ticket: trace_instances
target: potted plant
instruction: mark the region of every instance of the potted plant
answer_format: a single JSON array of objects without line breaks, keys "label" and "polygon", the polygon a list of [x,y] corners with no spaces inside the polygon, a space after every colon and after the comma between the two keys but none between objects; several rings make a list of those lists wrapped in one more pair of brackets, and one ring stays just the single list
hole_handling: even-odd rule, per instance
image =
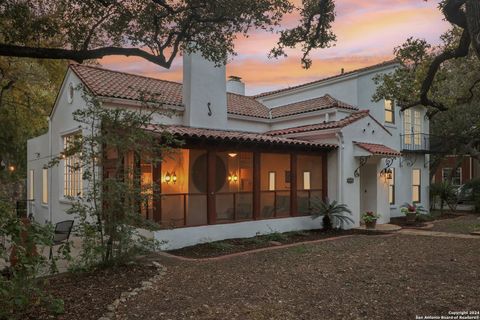
[{"label": "potted plant", "polygon": [[427,211],[421,205],[411,204],[406,203],[401,207],[401,211],[406,217],[406,223],[410,225],[415,223],[417,218],[418,213],[419,214],[424,213]]},{"label": "potted plant", "polygon": [[376,225],[376,221],[380,218],[380,215],[375,213],[372,211],[366,211],[361,217],[362,221],[365,223],[366,229],[375,229]]}]

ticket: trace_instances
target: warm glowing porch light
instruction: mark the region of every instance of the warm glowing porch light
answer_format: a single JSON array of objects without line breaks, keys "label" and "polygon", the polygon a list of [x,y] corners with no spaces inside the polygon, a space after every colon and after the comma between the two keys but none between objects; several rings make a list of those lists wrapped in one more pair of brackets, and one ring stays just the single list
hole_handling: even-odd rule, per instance
[{"label": "warm glowing porch light", "polygon": [[237,155],[237,153],[231,152],[233,153],[228,153],[228,155],[232,158],[236,157]]},{"label": "warm glowing porch light", "polygon": [[15,171],[15,166],[11,165],[9,165],[8,170],[12,172]]},{"label": "warm glowing porch light", "polygon": [[386,179],[388,180],[392,180],[393,176],[392,170],[390,168],[386,170]]},{"label": "warm glowing porch light", "polygon": [[175,173],[176,172],[169,173],[171,172],[167,172],[165,175],[164,180],[165,183],[169,184],[171,182],[176,183],[177,179],[177,177]]},{"label": "warm glowing porch light", "polygon": [[232,174],[229,174],[228,178],[227,178],[229,182],[237,182],[238,180],[238,176],[234,173],[230,173]]}]

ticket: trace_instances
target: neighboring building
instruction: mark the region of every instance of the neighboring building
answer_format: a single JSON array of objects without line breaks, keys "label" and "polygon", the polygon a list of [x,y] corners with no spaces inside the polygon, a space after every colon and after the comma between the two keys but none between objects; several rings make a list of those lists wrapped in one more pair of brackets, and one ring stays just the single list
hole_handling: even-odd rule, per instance
[{"label": "neighboring building", "polygon": [[160,116],[153,123],[167,125],[167,130],[186,140],[185,147],[166,159],[156,168],[142,160],[142,177],[144,181],[161,180],[161,200],[143,208],[141,214],[169,228],[155,233],[159,239],[168,241],[166,247],[177,248],[203,241],[252,236],[258,233],[319,228],[322,220],[308,217],[310,200],[315,197],[337,200],[351,208],[355,227],[359,225],[361,213],[368,210],[381,213],[380,223],[388,223],[391,217],[401,215],[399,207],[406,202],[418,202],[428,208],[429,171],[428,166],[428,141],[429,124],[423,107],[412,108],[403,113],[390,101],[371,102],[375,90],[374,75],[391,72],[398,66],[392,61],[286,89],[269,92],[252,97],[245,96],[245,86],[237,76],[226,81],[225,67],[216,67],[198,55],[184,55],[183,84],[82,65],[70,65],[50,116],[48,133],[28,141],[28,193],[34,201],[31,210],[36,220],[56,222],[67,218],[65,211],[69,206],[68,196],[75,196],[87,188],[78,172],[69,170],[68,164],[78,160],[71,156],[52,169],[43,169],[51,157],[59,155],[73,134],[83,134],[72,118],[72,111],[85,106],[81,93],[73,89],[82,84],[108,107],[137,107],[140,91],[148,91],[160,95],[165,105],[180,112],[171,118]]},{"label": "neighboring building", "polygon": [[444,158],[438,166],[432,178],[432,183],[439,183],[445,181],[449,181],[451,175],[452,178],[451,181],[453,185],[458,186],[465,184],[471,180],[480,178],[480,165],[479,161],[469,156],[463,156],[461,159],[460,157],[453,155]]}]

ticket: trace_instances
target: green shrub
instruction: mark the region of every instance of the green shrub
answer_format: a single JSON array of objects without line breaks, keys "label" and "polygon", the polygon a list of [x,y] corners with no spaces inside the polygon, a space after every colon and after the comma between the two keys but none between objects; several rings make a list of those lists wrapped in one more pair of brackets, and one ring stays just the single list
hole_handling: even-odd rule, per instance
[{"label": "green shrub", "polygon": [[16,217],[13,207],[7,203],[0,201],[0,238],[6,239],[10,244],[6,247],[0,244],[0,258],[10,263],[10,266],[3,270],[0,276],[0,319],[24,319],[27,312],[33,308],[41,308],[51,313],[56,314],[63,312],[63,301],[53,297],[42,290],[42,282],[38,276],[49,273],[49,269],[56,271],[55,259],[50,261],[38,252],[51,245],[53,240],[53,226],[42,226],[34,222],[23,221]]},{"label": "green shrub", "polygon": [[319,197],[311,199],[311,210],[312,218],[314,219],[319,217],[323,217],[323,230],[331,230],[332,228],[339,229],[343,229],[345,225],[349,223],[353,225],[354,221],[346,215],[353,215],[346,205],[340,204],[336,201],[329,202],[329,200],[323,201]]}]

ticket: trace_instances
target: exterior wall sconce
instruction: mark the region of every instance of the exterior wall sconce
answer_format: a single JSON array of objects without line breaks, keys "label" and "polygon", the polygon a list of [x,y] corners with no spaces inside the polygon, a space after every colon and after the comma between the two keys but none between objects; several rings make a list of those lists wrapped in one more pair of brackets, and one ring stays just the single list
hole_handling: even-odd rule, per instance
[{"label": "exterior wall sconce", "polygon": [[175,184],[177,181],[177,177],[175,173],[176,172],[169,173],[171,172],[167,172],[164,178],[164,182],[168,184],[171,182]]},{"label": "exterior wall sconce", "polygon": [[233,182],[234,183],[238,181],[238,177],[235,173],[231,173],[228,177],[229,178],[227,178],[229,182]]},{"label": "exterior wall sconce", "polygon": [[384,169],[380,174],[380,175],[385,177],[388,180],[392,180],[393,176],[392,169],[388,168],[389,169]]},{"label": "exterior wall sconce", "polygon": [[9,171],[11,172],[15,171],[15,166],[11,165],[9,165],[8,168]]}]

